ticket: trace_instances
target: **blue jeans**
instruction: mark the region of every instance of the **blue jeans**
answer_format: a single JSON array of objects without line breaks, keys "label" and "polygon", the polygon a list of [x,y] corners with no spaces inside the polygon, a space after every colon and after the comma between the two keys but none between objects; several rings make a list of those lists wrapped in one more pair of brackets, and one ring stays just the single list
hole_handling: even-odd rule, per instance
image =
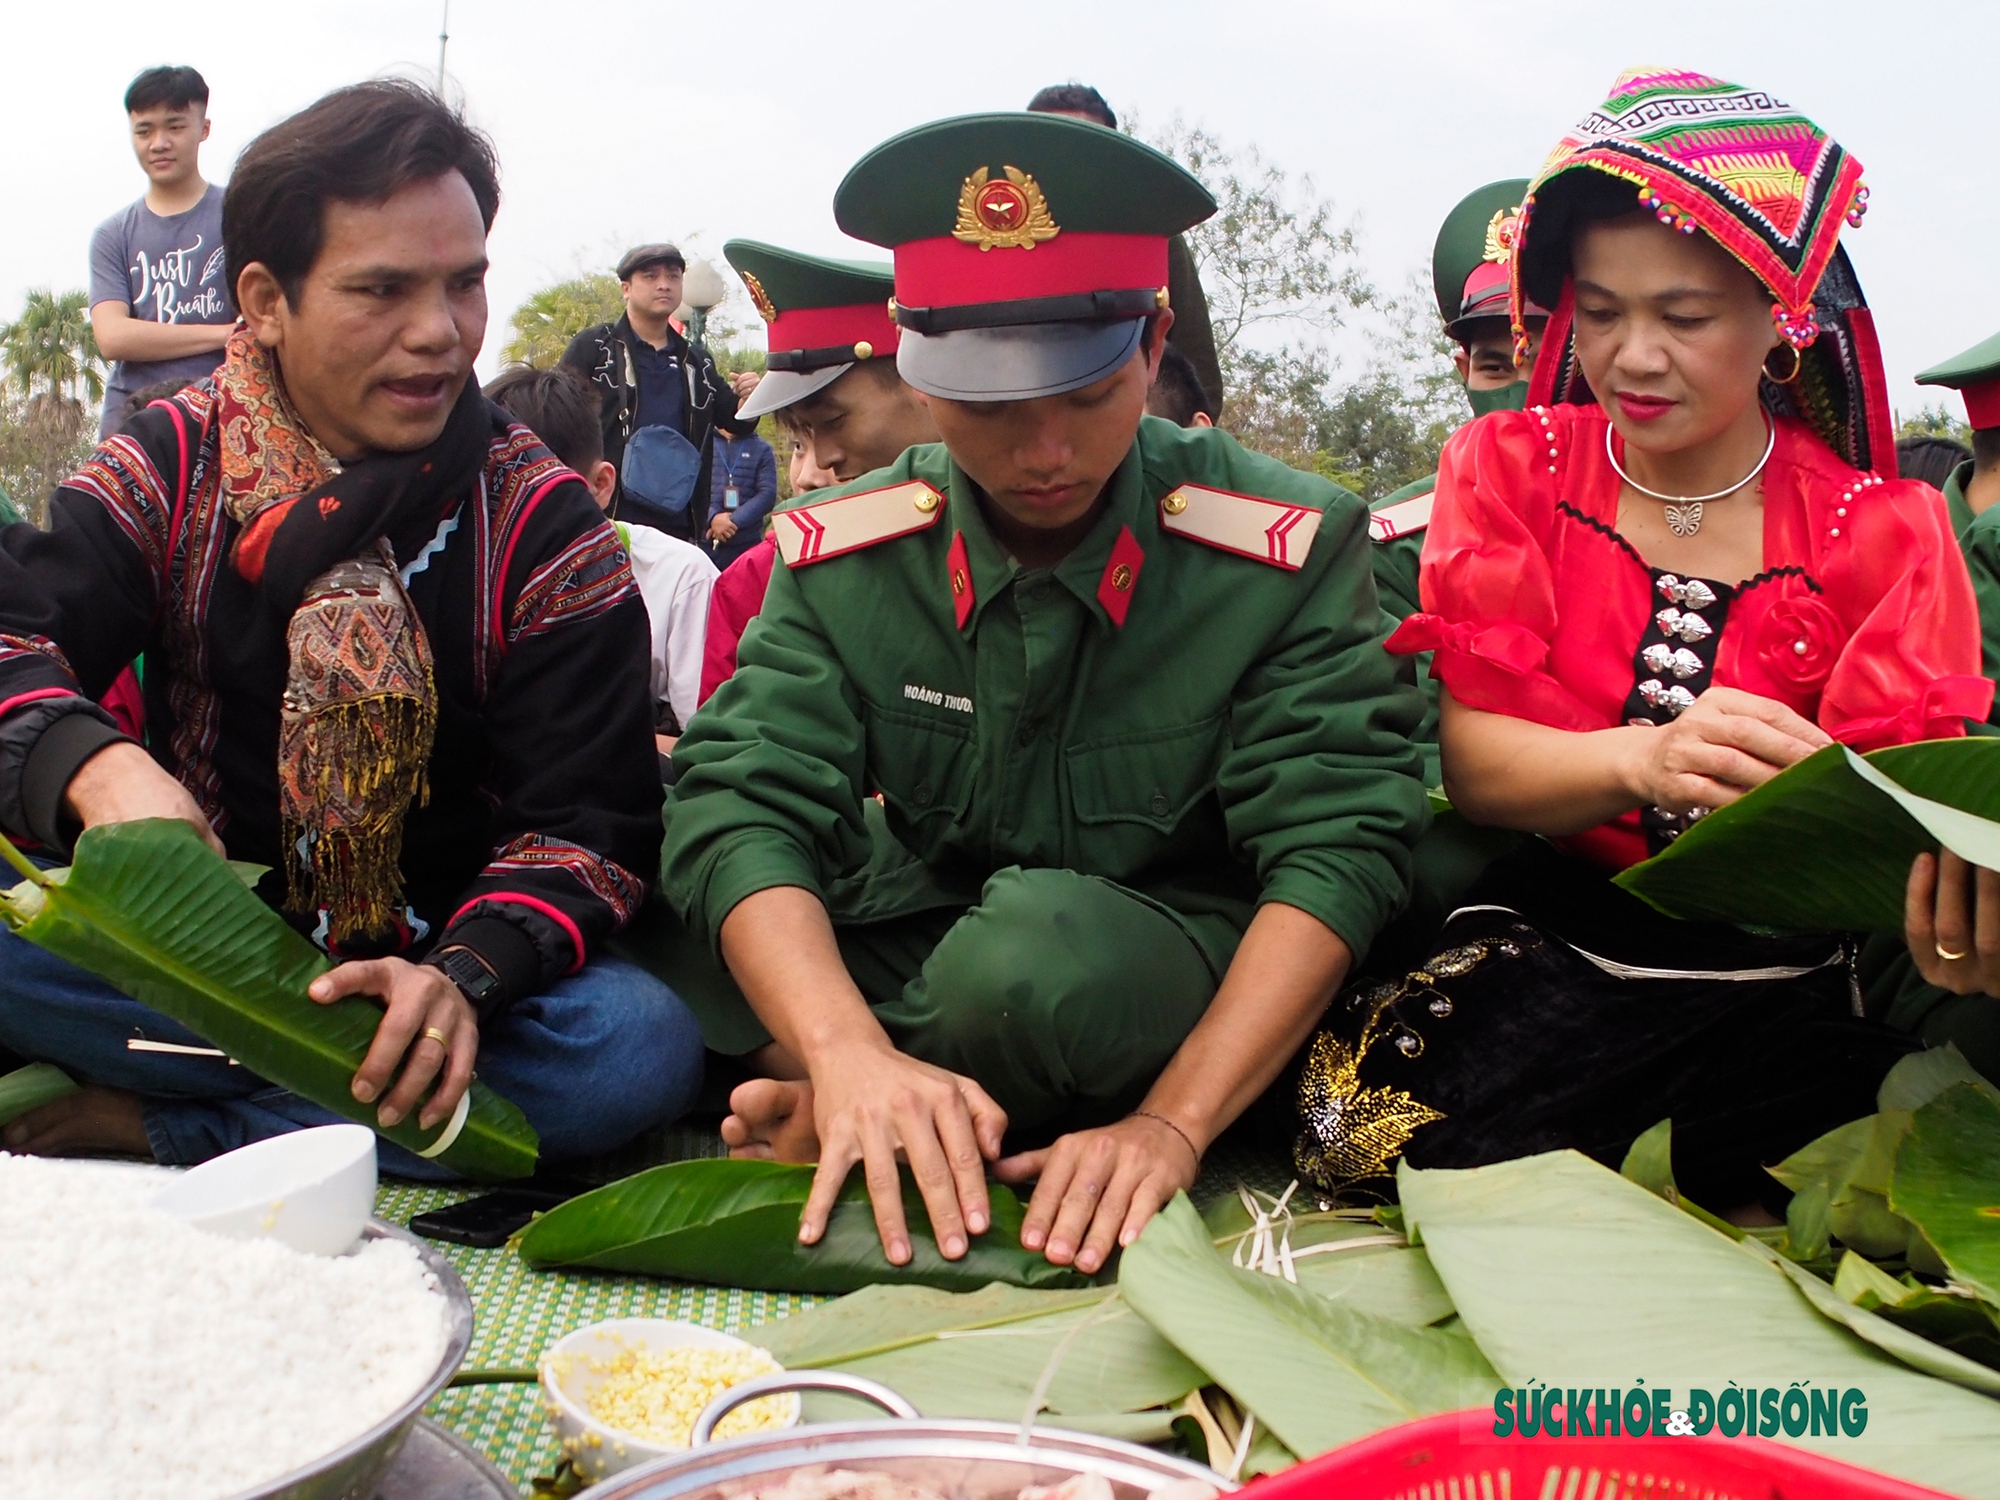
[{"label": "blue jeans", "polygon": [[[476,1069],[481,1080],[519,1107],[540,1135],[542,1161],[557,1162],[616,1149],[649,1128],[671,1121],[691,1107],[702,1081],[703,1049],[698,1023],[679,998],[664,984],[630,963],[600,959],[483,1025]],[[285,1131],[338,1122],[343,1118],[219,1058],[128,1050],[128,1038],[205,1047],[198,1035],[120,993],[96,977],[0,928],[0,1049],[57,1065],[81,1082],[139,1093],[146,1128],[157,1161],[184,1166]],[[381,1138],[377,1158],[383,1171],[418,1180],[454,1181],[451,1171]]]}]

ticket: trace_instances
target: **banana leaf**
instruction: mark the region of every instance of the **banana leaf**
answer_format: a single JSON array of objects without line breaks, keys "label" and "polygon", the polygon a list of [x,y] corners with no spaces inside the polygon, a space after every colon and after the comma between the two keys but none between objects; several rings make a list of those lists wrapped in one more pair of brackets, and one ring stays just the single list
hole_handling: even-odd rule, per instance
[{"label": "banana leaf", "polygon": [[1889,1195],[1890,1208],[1912,1221],[1939,1253],[1955,1281],[1971,1289],[1986,1302],[2000,1308],[2000,1101],[1974,1084],[1960,1082],[1917,1109],[1897,1151]]},{"label": "banana leaf", "polygon": [[1041,1288],[1083,1287],[1089,1280],[1019,1245],[1023,1206],[1007,1186],[989,1183],[993,1226],[958,1261],[946,1260],[937,1248],[921,1198],[906,1174],[903,1197],[913,1258],[896,1267],[883,1254],[865,1184],[857,1172],[845,1186],[818,1245],[799,1244],[797,1230],[813,1177],[813,1167],[752,1160],[703,1159],[658,1166],[570,1200],[534,1220],[514,1241],[521,1258],[535,1269],[592,1268],[775,1291],[846,1293],[877,1283],[926,1285],[946,1290],[974,1290],[994,1282]]},{"label": "banana leaf", "polygon": [[47,1063],[32,1063],[0,1077],[0,1125],[4,1125],[35,1109],[80,1090],[80,1086],[59,1069]]},{"label": "banana leaf", "polygon": [[1812,1272],[1772,1254],[1772,1260],[1816,1310],[1912,1368],[1995,1398],[2000,1398],[2000,1371],[1929,1339],[1915,1329],[1847,1300]]},{"label": "banana leaf", "polygon": [[1511,1385],[1602,1389],[1669,1388],[1674,1410],[1687,1407],[1692,1389],[1719,1396],[1730,1386],[1786,1391],[1795,1383],[1863,1392],[1868,1418],[1858,1437],[1783,1437],[1779,1440],[1975,1500],[2000,1500],[2000,1401],[1919,1372],[1815,1310],[1767,1248],[1720,1235],[1639,1186],[1574,1152],[1557,1152],[1464,1171],[1400,1169],[1398,1183],[1405,1217],[1420,1227],[1429,1256],[1474,1340]]},{"label": "banana leaf", "polygon": [[[256,1074],[417,1152],[434,1146],[451,1122],[421,1131],[413,1114],[396,1128],[381,1130],[372,1107],[353,1099],[350,1083],[373,1038],[382,1011],[360,996],[321,1006],[306,997],[306,985],[329,967],[327,959],[260,900],[234,870],[181,821],[157,819],[104,825],[83,832],[70,868],[42,872],[0,837],[0,854],[27,878],[0,895],[0,919],[18,935],[100,977],[130,997],[190,1028]],[[527,1176],[536,1164],[537,1136],[517,1108],[476,1082],[463,1128],[438,1161],[471,1179],[498,1180]]]},{"label": "banana leaf", "polygon": [[1892,747],[1859,758],[1840,745],[1829,746],[1697,822],[1659,855],[1618,874],[1616,882],[1671,916],[1800,931],[1858,930],[1901,933],[1905,891],[1913,858],[1944,843],[1974,862],[2000,864],[2000,768],[2000,738],[1966,738]]},{"label": "banana leaf", "polygon": [[1186,1195],[1176,1195],[1121,1258],[1119,1290],[1128,1303],[1296,1454],[1305,1458],[1421,1415],[1491,1402],[1499,1379],[1472,1341],[1438,1329],[1406,1326],[1330,1300],[1271,1275],[1234,1268],[1217,1250]]},{"label": "banana leaf", "polygon": [[1875,1259],[1906,1259],[1919,1270],[1942,1273],[1944,1266],[1919,1229],[1890,1205],[1891,1181],[1898,1150],[1917,1110],[1954,1085],[1968,1084],[2000,1102],[2000,1096],[1950,1044],[1900,1059],[1878,1089],[1878,1113],[1834,1129],[1767,1171],[1795,1193],[1786,1216],[1793,1248],[1807,1260],[1824,1251],[1829,1238]]},{"label": "banana leaf", "polygon": [[[1912,1331],[1930,1342],[2000,1372],[2000,1311],[1969,1293],[1938,1291],[1908,1276],[1898,1279],[1852,1251],[1843,1254],[1832,1284],[1834,1292],[1845,1301]],[[1988,1393],[2000,1395],[2000,1387]]]},{"label": "banana leaf", "polygon": [[[745,1335],[789,1368],[834,1369],[878,1380],[901,1392],[927,1416],[1021,1421],[1031,1400],[1067,1425],[1108,1432],[1107,1416],[1135,1414],[1180,1401],[1208,1379],[1127,1306],[1112,1287],[1043,1291],[995,1284],[975,1292],[954,1294],[920,1286],[874,1286],[814,1309],[750,1329]],[[1148,1419],[1148,1430],[1167,1426],[1171,1412]]]},{"label": "banana leaf", "polygon": [[1344,1210],[1302,1212],[1279,1221],[1269,1265],[1258,1264],[1253,1215],[1240,1196],[1218,1198],[1201,1216],[1214,1244],[1232,1264],[1282,1275],[1288,1262],[1296,1284],[1318,1295],[1410,1327],[1430,1326],[1452,1315],[1451,1303],[1422,1249],[1408,1247],[1400,1233],[1390,1232],[1372,1216]]}]

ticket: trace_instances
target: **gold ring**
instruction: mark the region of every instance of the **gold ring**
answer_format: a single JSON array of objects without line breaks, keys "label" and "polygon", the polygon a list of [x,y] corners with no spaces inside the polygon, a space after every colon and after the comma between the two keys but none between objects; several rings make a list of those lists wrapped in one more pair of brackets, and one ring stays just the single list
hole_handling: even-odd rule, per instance
[{"label": "gold ring", "polygon": [[440,1029],[433,1027],[427,1027],[421,1033],[422,1037],[434,1040],[448,1052],[450,1043],[448,1035]]},{"label": "gold ring", "polygon": [[1946,949],[1942,942],[1936,942],[1934,945],[1938,958],[1948,961],[1959,961],[1964,959],[1969,955],[1965,952],[1954,952]]}]

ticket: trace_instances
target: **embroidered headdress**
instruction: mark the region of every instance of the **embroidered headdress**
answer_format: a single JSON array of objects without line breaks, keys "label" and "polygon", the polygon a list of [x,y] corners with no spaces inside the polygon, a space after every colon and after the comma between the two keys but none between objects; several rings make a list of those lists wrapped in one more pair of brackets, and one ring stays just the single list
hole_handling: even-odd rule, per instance
[{"label": "embroidered headdress", "polygon": [[1776,329],[1802,356],[1797,380],[1765,385],[1768,406],[1809,421],[1836,452],[1857,468],[1894,474],[1892,425],[1872,318],[1838,238],[1843,224],[1858,227],[1868,205],[1861,164],[1803,114],[1768,93],[1682,70],[1640,69],[1621,76],[1608,99],[1561,139],[1533,181],[1522,210],[1521,247],[1513,265],[1512,302],[1517,340],[1525,342],[1523,310],[1528,301],[1556,307],[1530,401],[1592,401],[1573,356],[1567,244],[1579,199],[1601,196],[1607,178],[1627,186],[1637,207],[1684,233],[1704,232],[1747,268],[1772,297]]}]

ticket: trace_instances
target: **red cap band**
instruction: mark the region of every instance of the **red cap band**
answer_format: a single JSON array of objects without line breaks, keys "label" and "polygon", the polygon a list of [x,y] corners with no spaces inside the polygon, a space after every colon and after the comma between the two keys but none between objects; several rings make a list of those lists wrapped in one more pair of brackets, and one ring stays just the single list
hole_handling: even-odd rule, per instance
[{"label": "red cap band", "polygon": [[2000,379],[1966,387],[1961,390],[1970,426],[1976,430],[2000,428]]},{"label": "red cap band", "polygon": [[897,302],[910,307],[947,307],[1167,286],[1168,240],[1161,236],[1066,231],[1031,248],[997,247],[988,251],[950,236],[908,242],[895,248],[895,281]]},{"label": "red cap band", "polygon": [[767,327],[767,347],[770,352],[827,348],[865,341],[871,345],[875,356],[890,353],[897,349],[901,331],[888,312],[886,298],[874,302],[832,307],[805,308],[781,312]]}]

